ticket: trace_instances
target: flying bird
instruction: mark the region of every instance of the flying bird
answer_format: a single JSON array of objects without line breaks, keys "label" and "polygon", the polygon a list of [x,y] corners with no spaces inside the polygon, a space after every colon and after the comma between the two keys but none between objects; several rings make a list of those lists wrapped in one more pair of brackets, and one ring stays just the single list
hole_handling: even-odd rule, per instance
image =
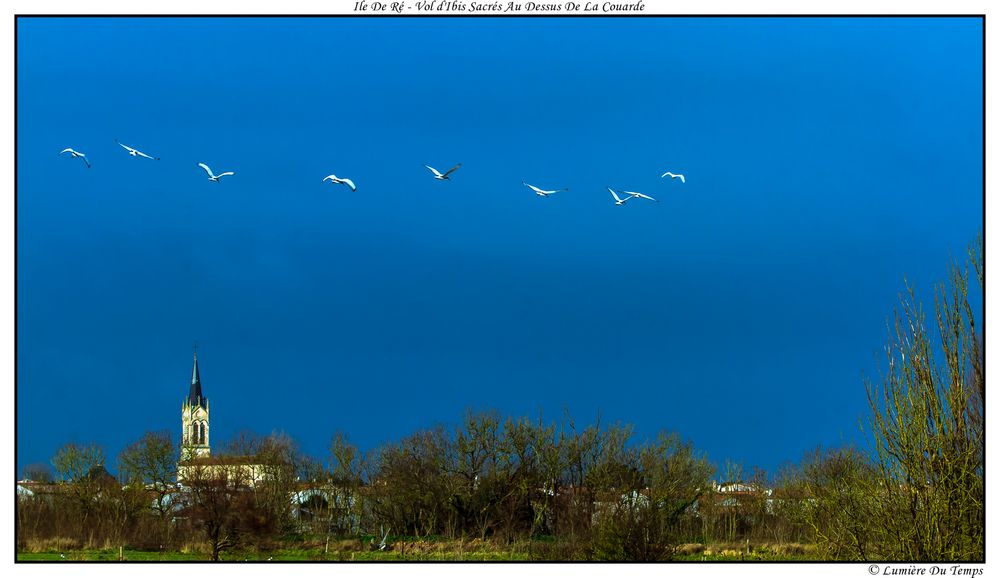
[{"label": "flying bird", "polygon": [[624,199],[619,197],[614,190],[609,187],[608,188],[615,200],[615,205],[624,205],[628,200],[632,198],[631,196],[624,198]]},{"label": "flying bird", "polygon": [[674,178],[678,178],[680,179],[682,183],[686,183],[684,174],[675,174],[669,171],[660,176],[662,177],[661,178],[668,176],[669,176],[673,179]]},{"label": "flying bird", "polygon": [[463,165],[460,162],[459,164],[450,169],[443,174],[434,168],[427,165],[424,166],[427,168],[435,175],[434,178],[438,180],[450,180],[448,175],[449,175]]},{"label": "flying bird", "polygon": [[116,140],[115,142],[128,151],[129,155],[134,157],[136,156],[140,156],[154,160],[160,160],[159,157],[153,157],[140,151],[136,149],[123,144]]},{"label": "flying bird", "polygon": [[60,152],[60,154],[67,153],[71,154],[71,158],[81,158],[85,163],[88,168],[92,167],[84,154],[69,148],[67,148]]},{"label": "flying bird", "polygon": [[209,176],[209,180],[215,182],[219,182],[220,177],[234,175],[234,172],[230,171],[222,173],[218,175],[214,175],[212,171],[208,166],[203,163],[199,163],[197,164],[207,172]]},{"label": "flying bird", "polygon": [[628,194],[632,197],[637,197],[647,199],[655,202],[659,202],[657,200],[647,195],[640,193],[627,191],[623,191],[624,194]]},{"label": "flying bird", "polygon": [[522,181],[522,184],[528,187],[534,191],[538,195],[544,197],[557,192],[564,191],[568,191],[568,188],[559,189],[555,190],[543,190]]},{"label": "flying bird", "polygon": [[335,175],[331,174],[324,178],[323,180],[325,183],[328,179],[334,184],[343,184],[348,186],[352,191],[356,191],[355,184],[350,179],[342,178],[344,179],[339,178]]}]

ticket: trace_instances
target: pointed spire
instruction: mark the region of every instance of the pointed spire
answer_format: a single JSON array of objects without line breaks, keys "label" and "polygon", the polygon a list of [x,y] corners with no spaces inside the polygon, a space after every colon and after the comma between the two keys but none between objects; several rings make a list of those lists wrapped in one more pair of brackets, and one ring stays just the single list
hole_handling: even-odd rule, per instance
[{"label": "pointed spire", "polygon": [[192,377],[188,401],[192,405],[207,407],[207,399],[203,397],[200,380],[200,376],[198,366],[197,355],[195,350],[193,364]]}]

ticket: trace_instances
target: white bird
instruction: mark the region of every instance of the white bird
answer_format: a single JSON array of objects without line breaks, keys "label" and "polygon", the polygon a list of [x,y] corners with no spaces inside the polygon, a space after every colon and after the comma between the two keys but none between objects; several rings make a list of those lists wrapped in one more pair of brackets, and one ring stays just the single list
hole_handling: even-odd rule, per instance
[{"label": "white bird", "polygon": [[324,178],[323,180],[325,183],[328,179],[334,184],[343,184],[349,186],[352,191],[356,191],[356,188],[353,182],[349,179],[343,178],[344,179],[339,178],[335,175],[331,174]]},{"label": "white bird", "polygon": [[381,529],[383,534],[378,547],[379,550],[385,550],[387,546],[386,540],[389,532],[380,526],[380,531]]},{"label": "white bird", "polygon": [[448,176],[462,165],[460,162],[459,164],[450,169],[443,174],[434,168],[427,165],[424,166],[427,168],[435,175],[434,178],[438,180],[450,180]]},{"label": "white bird", "polygon": [[81,153],[70,148],[67,148],[60,152],[60,154],[66,153],[70,153],[71,158],[80,158],[84,161],[88,168],[92,167],[89,162],[86,158],[85,154]]},{"label": "white bird", "polygon": [[136,156],[140,156],[154,160],[160,160],[159,157],[153,157],[140,151],[136,149],[123,144],[116,140],[115,142],[128,151],[129,155],[134,157]]},{"label": "white bird", "polygon": [[235,173],[231,171],[225,172],[218,175],[214,175],[212,171],[208,166],[203,163],[199,163],[197,164],[207,172],[209,176],[209,180],[215,182],[219,182],[220,177],[234,175]]},{"label": "white bird", "polygon": [[635,197],[637,197],[647,199],[655,202],[659,202],[657,200],[647,195],[640,193],[627,191],[623,191],[624,194],[627,194],[634,198]]},{"label": "white bird", "polygon": [[678,178],[680,179],[682,183],[686,183],[684,174],[675,174],[669,171],[660,176],[662,177],[661,178],[668,176],[672,177],[673,178]]},{"label": "white bird", "polygon": [[628,200],[632,198],[632,197],[621,198],[617,195],[615,191],[608,186],[608,189],[614,197],[616,205],[624,205]]},{"label": "white bird", "polygon": [[551,194],[562,191],[568,191],[568,188],[559,189],[555,190],[543,190],[522,181],[522,184],[528,187],[534,191],[538,195],[544,197]]}]

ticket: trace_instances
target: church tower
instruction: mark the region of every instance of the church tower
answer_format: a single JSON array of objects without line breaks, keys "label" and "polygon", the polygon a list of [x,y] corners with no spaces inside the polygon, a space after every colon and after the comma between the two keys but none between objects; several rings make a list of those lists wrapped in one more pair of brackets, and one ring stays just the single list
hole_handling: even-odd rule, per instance
[{"label": "church tower", "polygon": [[210,456],[209,435],[209,408],[208,399],[203,396],[201,386],[196,351],[195,353],[191,384],[189,394],[182,403],[182,432],[181,455],[182,461],[190,459]]}]

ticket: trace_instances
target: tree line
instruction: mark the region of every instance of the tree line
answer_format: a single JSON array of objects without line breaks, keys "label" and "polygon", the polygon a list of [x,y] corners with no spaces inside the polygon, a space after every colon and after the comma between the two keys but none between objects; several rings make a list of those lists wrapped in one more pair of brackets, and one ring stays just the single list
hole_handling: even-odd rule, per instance
[{"label": "tree line", "polygon": [[820,448],[774,475],[729,464],[720,469],[676,433],[664,432],[652,440],[636,440],[629,424],[579,424],[567,414],[558,420],[504,416],[495,411],[468,411],[457,428],[433,427],[363,453],[343,432],[333,435],[324,461],[303,455],[288,435],[241,435],[213,454],[211,462],[191,462],[178,477],[179,451],[168,432],[150,432],[118,453],[116,477],[107,472],[105,455],[97,446],[65,444],[51,460],[54,478],[45,467],[29,466],[25,476],[47,484],[32,484],[33,494],[17,498],[17,548],[54,540],[74,546],[174,550],[202,543],[214,559],[237,547],[267,549],[289,540],[313,541],[378,536],[489,540],[501,545],[528,541],[539,560],[670,560],[686,544],[800,543],[814,545],[817,558],[835,560],[983,561],[985,548],[984,407],[985,388],[982,337],[969,288],[983,289],[982,243],[975,243],[964,266],[952,266],[948,280],[936,288],[933,333],[913,291],[908,288],[889,322],[883,372],[865,382],[871,412],[865,427],[867,447]]}]

